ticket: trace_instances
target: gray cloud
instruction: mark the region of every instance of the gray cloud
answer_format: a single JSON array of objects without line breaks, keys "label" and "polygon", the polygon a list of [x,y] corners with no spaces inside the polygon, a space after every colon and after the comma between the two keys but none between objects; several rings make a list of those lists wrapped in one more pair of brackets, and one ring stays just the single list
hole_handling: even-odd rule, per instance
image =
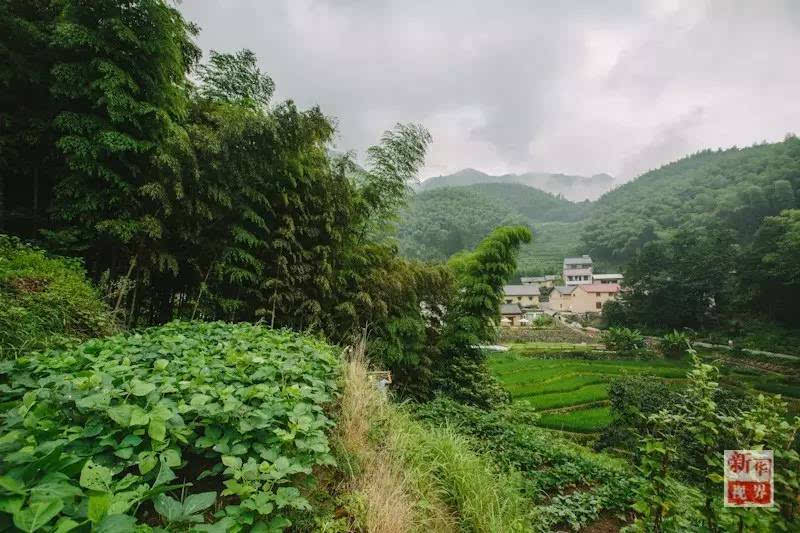
[{"label": "gray cloud", "polygon": [[534,2],[519,0],[499,2],[352,0],[185,0],[180,6],[186,17],[203,27],[198,42],[206,50],[253,49],[276,83],[278,98],[292,98],[302,106],[317,104],[339,120],[338,148],[362,152],[396,121],[422,121],[435,137],[424,175],[436,175],[471,166],[488,172],[539,170],[586,174],[608,172],[626,179],[697,149],[779,139],[800,125],[800,75],[795,54],[800,45],[800,3],[793,0],[687,0]]}]

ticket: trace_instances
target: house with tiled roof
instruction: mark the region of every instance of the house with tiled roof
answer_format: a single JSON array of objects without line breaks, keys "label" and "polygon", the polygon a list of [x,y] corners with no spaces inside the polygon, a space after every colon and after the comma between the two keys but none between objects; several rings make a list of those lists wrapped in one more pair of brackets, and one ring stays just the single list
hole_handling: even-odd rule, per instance
[{"label": "house with tiled roof", "polygon": [[506,304],[516,304],[523,308],[538,307],[540,294],[538,285],[505,285],[503,288],[503,302]]}]

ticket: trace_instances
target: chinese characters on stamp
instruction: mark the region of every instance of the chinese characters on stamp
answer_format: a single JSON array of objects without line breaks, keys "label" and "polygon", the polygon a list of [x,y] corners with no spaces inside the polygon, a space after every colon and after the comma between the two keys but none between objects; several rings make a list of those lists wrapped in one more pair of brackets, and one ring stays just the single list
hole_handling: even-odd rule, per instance
[{"label": "chinese characters on stamp", "polygon": [[771,507],[774,501],[773,486],[773,450],[724,450],[724,494],[726,507]]}]

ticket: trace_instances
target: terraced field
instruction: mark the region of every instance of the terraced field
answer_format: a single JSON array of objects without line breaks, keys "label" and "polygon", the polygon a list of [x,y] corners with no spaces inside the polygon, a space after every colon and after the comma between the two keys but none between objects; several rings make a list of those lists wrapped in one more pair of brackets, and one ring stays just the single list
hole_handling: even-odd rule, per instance
[{"label": "terraced field", "polygon": [[[539,359],[521,354],[529,351],[530,345],[520,345],[505,353],[493,355],[489,358],[489,367],[510,393],[514,401],[525,401],[542,413],[539,426],[579,433],[597,433],[611,423],[611,414],[608,405],[608,384],[613,378],[628,374],[653,375],[669,380],[679,381],[685,378],[688,363],[662,360],[650,361],[621,360]],[[565,345],[565,352],[573,346]]]},{"label": "terraced field", "polygon": [[[514,344],[508,352],[491,355],[488,360],[490,369],[511,394],[513,401],[526,401],[542,414],[539,426],[589,435],[602,431],[612,420],[608,399],[608,384],[616,377],[623,375],[647,375],[660,377],[677,385],[685,379],[690,361],[654,360],[644,361],[624,359],[602,360],[568,359],[544,359],[549,352],[553,355],[588,348],[584,345],[546,343]],[[784,373],[734,365],[730,359],[720,364],[721,373],[720,380],[723,386],[756,392],[781,394],[790,405],[790,413],[800,413],[800,377],[789,367],[782,369]],[[719,359],[715,354],[705,353],[706,359]]]}]

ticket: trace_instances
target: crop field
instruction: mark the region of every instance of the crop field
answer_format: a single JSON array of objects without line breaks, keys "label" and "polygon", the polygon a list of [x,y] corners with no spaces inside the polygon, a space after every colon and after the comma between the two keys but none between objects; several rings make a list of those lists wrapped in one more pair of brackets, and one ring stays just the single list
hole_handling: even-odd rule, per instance
[{"label": "crop field", "polygon": [[[579,433],[597,433],[611,423],[611,414],[608,405],[608,384],[613,378],[628,374],[651,375],[674,381],[684,380],[688,366],[687,361],[592,360],[570,359],[542,359],[522,355],[538,347],[530,345],[516,345],[508,352],[491,356],[488,361],[492,371],[511,394],[513,400],[527,402],[543,415],[538,424],[544,427]],[[580,345],[563,345],[566,352]],[[554,349],[552,343],[547,344],[546,349]]]},{"label": "crop field", "polygon": [[[509,392],[514,402],[526,402],[541,414],[538,426],[578,433],[590,434],[602,431],[612,420],[608,399],[608,385],[612,379],[624,375],[646,375],[659,377],[677,385],[685,379],[690,361],[613,359],[609,360],[593,360],[565,358],[546,359],[547,354],[568,353],[587,349],[587,345],[547,343],[512,344],[511,351],[490,356],[488,362],[492,372]],[[721,365],[720,381],[724,386],[766,393],[781,394],[790,405],[790,412],[800,413],[800,380],[796,375],[765,371],[761,369]],[[713,354],[704,354],[711,360]]]}]

